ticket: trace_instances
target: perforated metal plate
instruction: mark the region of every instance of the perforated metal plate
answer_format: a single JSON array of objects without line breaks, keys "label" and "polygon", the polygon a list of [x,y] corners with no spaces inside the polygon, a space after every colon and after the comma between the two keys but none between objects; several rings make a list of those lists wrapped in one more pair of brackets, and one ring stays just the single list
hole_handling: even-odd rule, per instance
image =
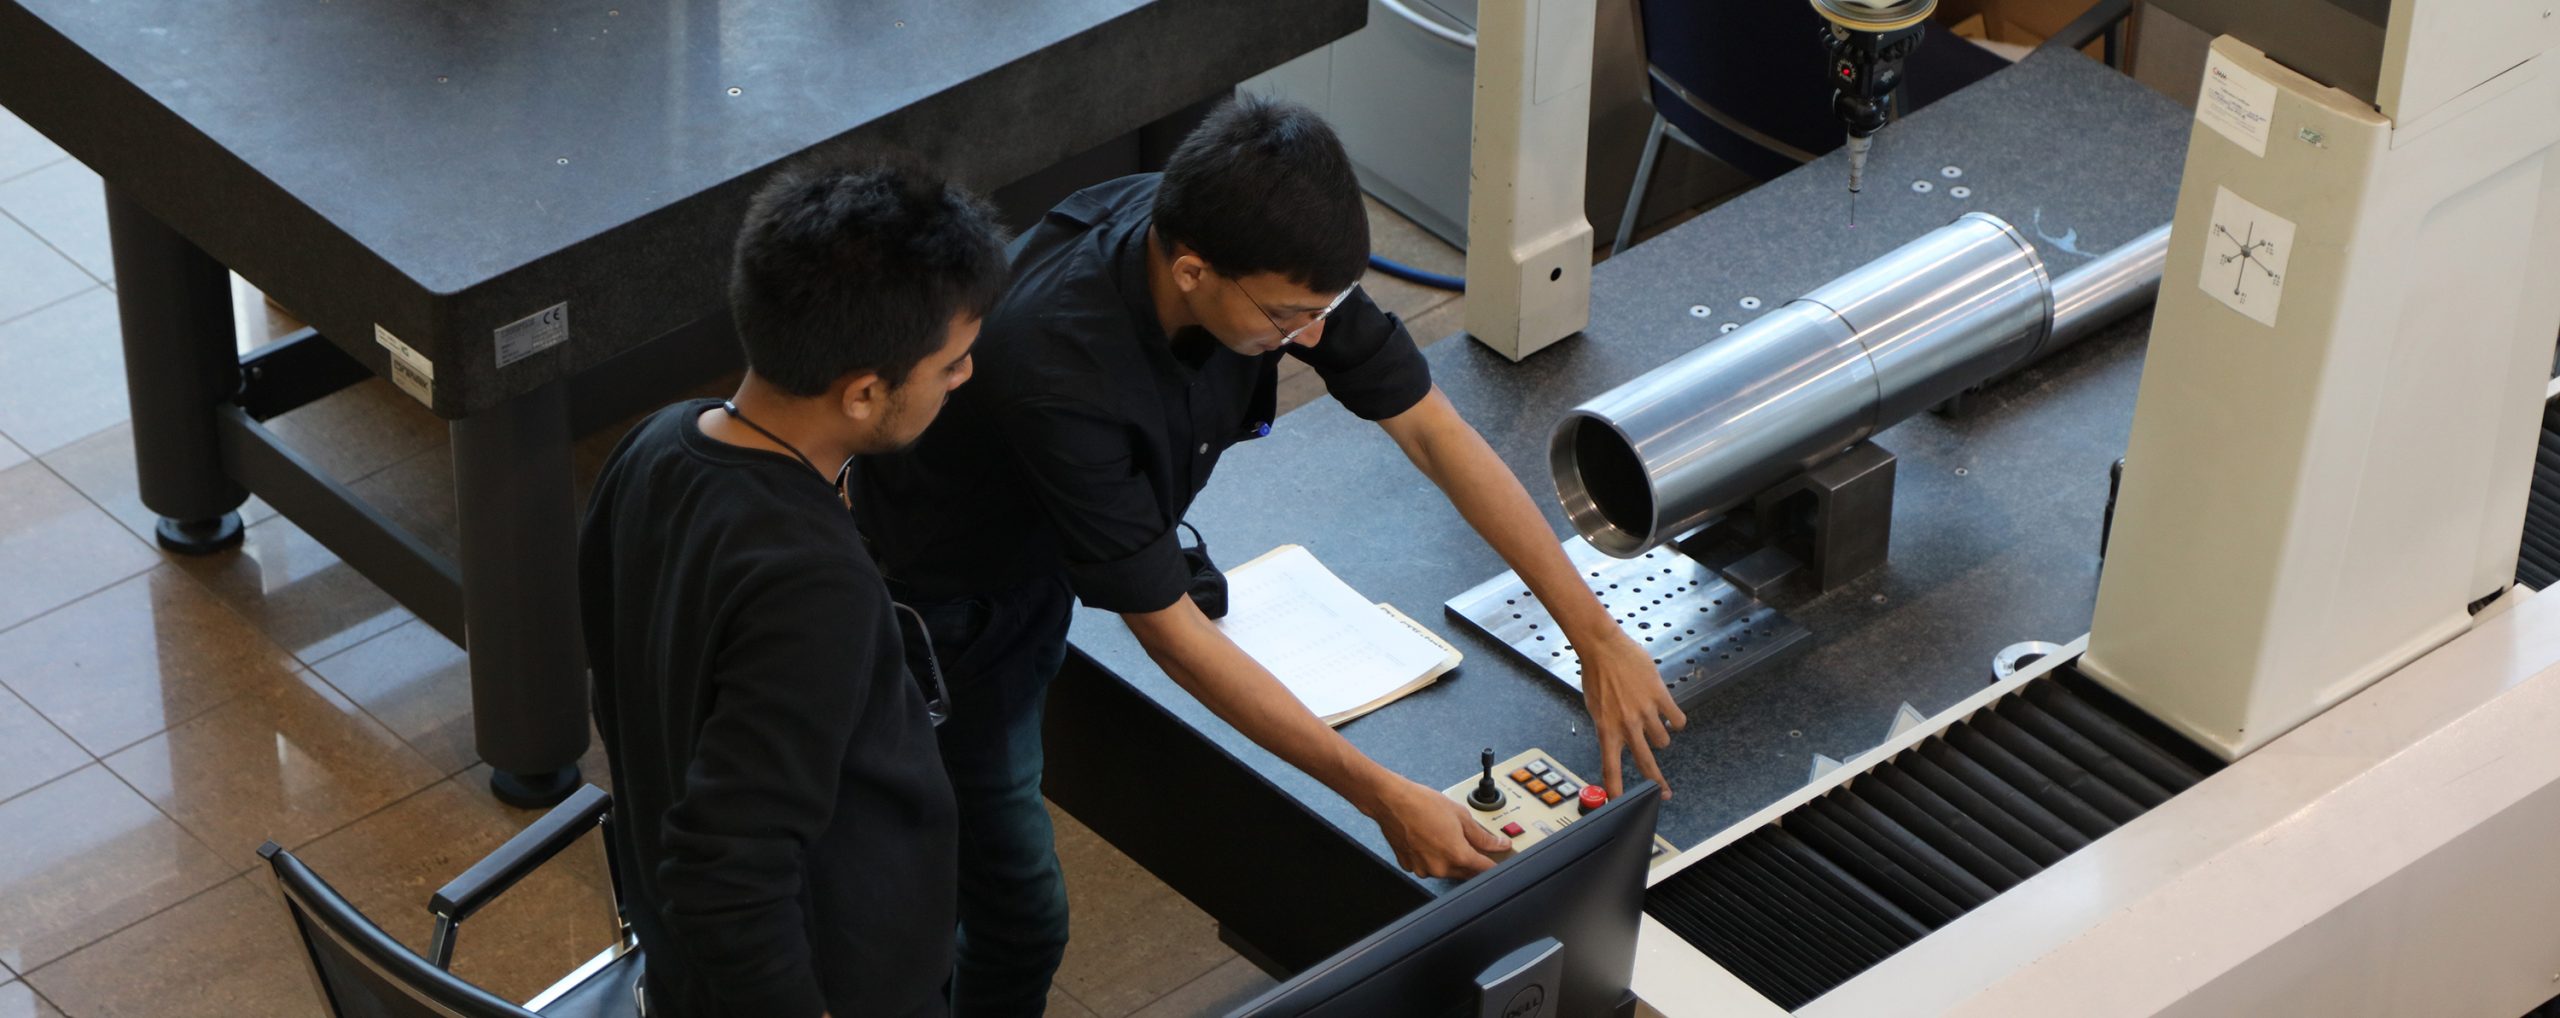
[{"label": "perforated metal plate", "polygon": [[[1810,634],[1799,624],[1753,598],[1702,565],[1671,548],[1660,548],[1634,559],[1613,559],[1577,537],[1563,542],[1564,551],[1625,632],[1651,653],[1666,683],[1683,706],[1712,687],[1796,645]],[[1504,572],[1446,602],[1445,608],[1579,693],[1581,664],[1549,613],[1513,572]]]}]

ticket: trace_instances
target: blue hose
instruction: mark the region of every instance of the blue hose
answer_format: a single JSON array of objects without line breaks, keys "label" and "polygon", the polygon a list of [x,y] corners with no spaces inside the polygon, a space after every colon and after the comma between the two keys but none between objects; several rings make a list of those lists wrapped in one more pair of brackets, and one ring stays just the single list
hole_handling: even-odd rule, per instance
[{"label": "blue hose", "polygon": [[1429,271],[1372,254],[1368,260],[1369,267],[1398,279],[1428,287],[1459,292],[1465,292],[1465,282],[1462,277]]}]

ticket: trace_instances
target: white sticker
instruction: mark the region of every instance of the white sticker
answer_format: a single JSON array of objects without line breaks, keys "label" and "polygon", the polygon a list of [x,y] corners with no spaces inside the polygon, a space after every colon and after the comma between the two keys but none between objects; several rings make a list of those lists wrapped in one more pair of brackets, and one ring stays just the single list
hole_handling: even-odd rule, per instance
[{"label": "white sticker", "polygon": [[2196,108],[2196,119],[2217,131],[2257,156],[2264,157],[2269,136],[2277,89],[2274,83],[2242,67],[2218,51],[2210,51],[2204,70],[2202,86]]},{"label": "white sticker", "polygon": [[2224,187],[2218,187],[2206,236],[2199,287],[2225,304],[2268,327],[2276,324],[2286,272],[2296,224],[2240,197]]},{"label": "white sticker", "polygon": [[564,301],[495,330],[496,365],[503,368],[537,352],[559,345],[568,338],[568,309]]},{"label": "white sticker", "polygon": [[429,407],[433,406],[434,365],[429,359],[400,340],[377,322],[375,329],[376,342],[389,352],[392,381],[402,390]]}]

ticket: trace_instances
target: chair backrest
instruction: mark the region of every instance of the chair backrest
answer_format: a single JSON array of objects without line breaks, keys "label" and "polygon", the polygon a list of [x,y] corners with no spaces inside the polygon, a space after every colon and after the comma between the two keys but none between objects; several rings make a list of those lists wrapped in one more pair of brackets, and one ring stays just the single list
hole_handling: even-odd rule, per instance
[{"label": "chair backrest", "polygon": [[300,935],[319,991],[336,1018],[539,1018],[536,1014],[439,969],[376,926],[314,872],[288,852],[270,847],[266,854]]},{"label": "chair backrest", "polygon": [[[1805,0],[1639,0],[1639,11],[1653,104],[1666,120],[1713,156],[1759,178],[1770,179],[1842,144],[1842,127],[1832,111],[1820,17]],[[2001,57],[1943,30],[1933,30],[1905,63],[1901,113],[1907,114],[2008,65]]]}]

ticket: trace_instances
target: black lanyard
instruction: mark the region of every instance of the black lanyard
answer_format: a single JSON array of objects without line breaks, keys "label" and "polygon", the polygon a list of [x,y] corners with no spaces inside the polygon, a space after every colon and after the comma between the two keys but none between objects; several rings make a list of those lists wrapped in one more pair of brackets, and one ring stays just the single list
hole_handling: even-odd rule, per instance
[{"label": "black lanyard", "polygon": [[[735,406],[734,401],[722,400],[721,407],[728,415],[788,451],[810,469],[821,476],[827,475],[793,444],[749,418]],[[834,485],[841,500],[850,505],[846,481],[852,462],[849,458],[834,476]]]}]

